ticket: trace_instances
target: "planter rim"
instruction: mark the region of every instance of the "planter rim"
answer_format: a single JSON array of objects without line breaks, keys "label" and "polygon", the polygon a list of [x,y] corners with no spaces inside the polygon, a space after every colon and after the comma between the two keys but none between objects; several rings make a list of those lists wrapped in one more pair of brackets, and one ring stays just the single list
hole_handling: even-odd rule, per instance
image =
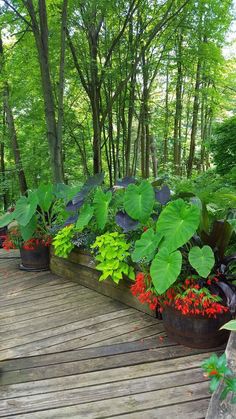
[{"label": "planter rim", "polygon": [[216,318],[223,316],[221,315],[226,315],[230,314],[230,313],[229,309],[227,312],[219,313],[218,313],[214,316],[207,317],[202,315],[203,314],[197,314],[193,315],[189,314],[185,314],[181,313],[181,311],[171,306],[165,306],[163,309],[163,313],[166,311],[172,312],[181,317],[190,319],[197,319],[203,321],[207,321],[210,319],[218,319]]}]

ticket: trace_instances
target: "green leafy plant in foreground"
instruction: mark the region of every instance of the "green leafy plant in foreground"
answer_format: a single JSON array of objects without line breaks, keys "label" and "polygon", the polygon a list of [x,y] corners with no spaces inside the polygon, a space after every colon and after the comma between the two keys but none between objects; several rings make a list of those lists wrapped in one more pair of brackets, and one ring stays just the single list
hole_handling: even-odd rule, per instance
[{"label": "green leafy plant in foreground", "polygon": [[99,270],[103,272],[99,279],[101,281],[111,277],[114,282],[118,284],[120,280],[125,274],[129,279],[134,279],[134,271],[132,266],[129,266],[126,260],[129,255],[129,249],[130,245],[126,242],[124,234],[119,234],[117,231],[112,233],[106,233],[97,237],[93,245],[91,245],[91,249],[96,249],[95,258],[99,263],[96,267]]},{"label": "green leafy plant in foreground", "polygon": [[228,394],[232,393],[231,403],[236,403],[236,378],[231,370],[227,365],[227,361],[225,353],[219,357],[215,354],[214,354],[209,358],[203,362],[202,367],[205,373],[210,379],[210,391],[213,392],[217,389],[221,382],[223,384],[223,389],[220,398],[222,401],[226,398]]},{"label": "green leafy plant in foreground", "polygon": [[73,224],[70,225],[65,227],[57,233],[52,243],[54,247],[55,255],[66,259],[74,247],[74,245],[72,242],[72,240],[74,236],[75,231],[74,226]]}]

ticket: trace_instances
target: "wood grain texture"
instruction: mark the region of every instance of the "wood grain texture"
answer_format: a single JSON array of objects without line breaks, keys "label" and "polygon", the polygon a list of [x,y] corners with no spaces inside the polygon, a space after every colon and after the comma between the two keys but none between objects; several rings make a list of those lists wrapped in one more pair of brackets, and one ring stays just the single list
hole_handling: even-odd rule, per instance
[{"label": "wood grain texture", "polygon": [[[127,305],[111,297],[118,291],[112,282],[109,286],[109,298],[103,291],[96,292],[88,285],[88,281],[97,281],[98,273],[89,266],[91,258],[88,254],[75,252],[72,256],[73,262],[67,262],[76,268],[72,276],[78,275],[78,260],[85,274],[84,279],[80,285],[63,277],[64,271],[60,260],[53,259],[62,277],[49,273],[30,273],[18,271],[18,259],[0,259],[0,397],[0,417],[41,419],[46,418],[121,418],[137,419],[146,418],[169,419],[175,417],[179,419],[199,419],[205,417],[209,400],[208,384],[201,371],[200,365],[204,359],[210,356],[210,352],[182,347],[171,341],[167,336],[160,321],[130,306],[128,301],[131,296],[126,284],[119,289],[120,293],[127,293]],[[0,256],[6,255],[0,251]]]}]

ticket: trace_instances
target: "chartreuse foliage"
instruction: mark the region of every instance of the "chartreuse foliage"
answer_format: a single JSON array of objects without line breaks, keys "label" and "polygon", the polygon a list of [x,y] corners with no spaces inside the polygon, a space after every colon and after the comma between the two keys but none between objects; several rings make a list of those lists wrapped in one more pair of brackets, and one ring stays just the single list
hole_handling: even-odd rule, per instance
[{"label": "chartreuse foliage", "polygon": [[74,245],[72,242],[73,237],[75,232],[73,223],[70,225],[65,227],[57,233],[57,234],[53,240],[52,245],[53,243],[55,255],[66,259],[74,247]]},{"label": "chartreuse foliage", "polygon": [[94,243],[91,247],[92,249],[96,249],[95,258],[99,263],[96,267],[99,270],[103,272],[99,279],[101,281],[111,277],[114,282],[118,284],[120,280],[125,274],[129,279],[134,279],[134,271],[132,267],[127,264],[126,260],[129,255],[129,249],[130,245],[126,242],[124,234],[119,234],[117,231],[112,233],[106,233],[98,237]]},{"label": "chartreuse foliage", "polygon": [[232,392],[231,403],[236,403],[236,378],[231,370],[227,365],[227,361],[225,353],[219,357],[215,354],[214,354],[209,358],[203,362],[202,367],[206,374],[211,379],[210,384],[210,389],[213,393],[218,387],[221,382],[223,385],[223,389],[221,393],[220,399],[223,400]]}]

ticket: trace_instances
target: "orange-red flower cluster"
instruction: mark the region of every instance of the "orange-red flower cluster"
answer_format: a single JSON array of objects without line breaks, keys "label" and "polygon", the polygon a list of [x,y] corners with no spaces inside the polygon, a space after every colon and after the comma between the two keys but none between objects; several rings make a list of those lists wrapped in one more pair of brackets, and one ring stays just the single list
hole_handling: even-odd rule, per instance
[{"label": "orange-red flower cluster", "polygon": [[9,232],[4,241],[2,245],[3,249],[7,251],[11,250],[12,249],[22,248],[26,250],[34,250],[36,247],[41,246],[50,246],[52,240],[50,236],[45,236],[36,238],[32,238],[24,242],[19,231],[17,230],[11,230],[13,231]]},{"label": "orange-red flower cluster", "polygon": [[11,237],[6,236],[6,237],[2,244],[2,248],[7,251],[10,251],[12,249],[16,249],[16,247],[13,242],[10,238]]},{"label": "orange-red flower cluster", "polygon": [[143,304],[148,304],[151,310],[155,310],[157,306],[158,302],[157,298],[150,288],[151,283],[151,279],[150,276],[140,272],[136,275],[135,282],[131,287],[131,291],[133,295],[137,297],[139,301]]},{"label": "orange-red flower cluster", "polygon": [[33,250],[39,246],[43,246],[47,247],[50,246],[51,242],[51,238],[49,237],[48,237],[45,239],[32,238],[24,242],[22,246],[24,250]]},{"label": "orange-red flower cluster", "polygon": [[[192,278],[185,280],[183,284],[179,287],[169,288],[166,293],[158,297],[158,303],[160,306],[160,311],[162,312],[165,306],[173,307],[180,312],[185,315],[193,316],[197,315],[210,318],[211,317],[216,317],[216,315],[229,311],[229,308],[223,305],[219,301],[219,297],[210,293],[206,288],[201,288],[199,284]],[[207,280],[207,284],[210,285],[214,282],[218,282],[218,278],[216,277],[211,279]]]},{"label": "orange-red flower cluster", "polygon": [[[209,290],[205,287],[201,288],[194,278],[188,278],[181,284],[171,287],[162,295],[156,296],[151,286],[152,286],[150,275],[139,272],[136,276],[135,282],[131,287],[132,294],[137,297],[142,304],[149,304],[150,309],[154,310],[158,307],[158,311],[162,312],[165,307],[172,307],[179,311],[184,315],[193,316],[197,315],[208,318],[215,317],[219,314],[230,311],[227,307],[221,304],[221,299],[216,295],[211,294]],[[217,277],[206,280],[207,285],[212,285],[212,283],[220,281]]]}]

